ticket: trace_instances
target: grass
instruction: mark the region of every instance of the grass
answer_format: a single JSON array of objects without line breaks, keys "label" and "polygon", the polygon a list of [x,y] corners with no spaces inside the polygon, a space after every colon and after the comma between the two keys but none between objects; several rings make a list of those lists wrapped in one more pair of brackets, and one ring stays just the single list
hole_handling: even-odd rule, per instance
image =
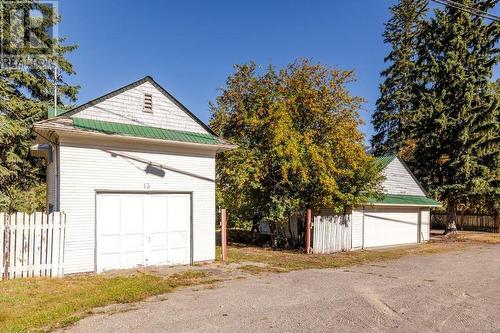
[{"label": "grass", "polygon": [[200,271],[188,271],[164,277],[141,273],[137,273],[127,276],[83,275],[58,279],[37,278],[27,279],[17,279],[0,282],[0,332],[42,332],[69,325],[88,315],[89,311],[93,308],[115,303],[127,303],[139,301],[151,296],[170,292],[177,287],[214,282],[207,279],[207,273]]},{"label": "grass", "polygon": [[456,238],[457,241],[474,242],[493,244],[500,244],[500,233],[491,233],[465,232],[459,232]]},{"label": "grass", "polygon": [[[456,237],[450,238],[438,237],[438,241],[433,241],[425,244],[414,246],[382,249],[378,250],[344,252],[333,255],[306,255],[302,252],[296,251],[277,251],[272,249],[247,246],[232,246],[228,247],[228,263],[242,263],[240,269],[253,274],[258,274],[264,272],[284,272],[296,270],[307,269],[337,268],[366,263],[397,259],[405,256],[414,255],[425,255],[445,252],[463,249],[471,245],[483,243],[494,244],[500,244],[500,234],[461,232]],[[251,263],[259,263],[254,265]]]},{"label": "grass", "polygon": [[[270,249],[251,247],[228,247],[228,253],[229,263],[246,263],[239,268],[254,274],[262,272],[284,272],[305,269],[315,269],[344,267],[364,263],[396,259],[409,255],[421,255],[445,252],[465,247],[465,244],[455,243],[446,245],[441,244],[430,243],[414,247],[381,250],[361,251],[345,252],[332,255],[305,255],[304,253],[296,251],[277,251]],[[268,265],[262,266],[252,265],[251,262]]]}]

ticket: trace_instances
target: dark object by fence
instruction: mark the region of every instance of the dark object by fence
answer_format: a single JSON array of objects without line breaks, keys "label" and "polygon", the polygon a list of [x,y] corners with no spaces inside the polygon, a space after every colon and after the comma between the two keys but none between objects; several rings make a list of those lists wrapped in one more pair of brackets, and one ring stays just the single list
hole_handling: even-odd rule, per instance
[{"label": "dark object by fence", "polygon": [[[235,229],[227,228],[227,244],[238,246],[251,245],[256,246],[267,247],[271,247],[271,239],[270,235],[265,235],[259,234],[250,230],[240,229]],[[216,244],[221,246],[221,229],[216,230]]]},{"label": "dark object by fence", "polygon": [[[458,230],[471,231],[480,231],[498,233],[500,232],[500,222],[498,216],[492,215],[468,214],[462,214],[461,212],[457,212],[457,220],[456,224]],[[445,229],[446,225],[447,213],[445,212],[431,212],[431,227],[435,229]]]}]

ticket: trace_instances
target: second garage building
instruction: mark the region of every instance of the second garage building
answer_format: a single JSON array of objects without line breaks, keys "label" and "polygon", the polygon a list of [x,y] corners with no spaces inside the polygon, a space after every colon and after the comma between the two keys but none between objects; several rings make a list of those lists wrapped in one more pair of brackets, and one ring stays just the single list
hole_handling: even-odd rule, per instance
[{"label": "second garage building", "polygon": [[[378,164],[384,179],[382,183],[383,195],[377,198],[373,198],[364,204],[357,206],[344,216],[337,215],[332,209],[325,208],[312,211],[313,218],[311,236],[311,242],[312,252],[320,254],[371,248],[421,243],[430,240],[430,212],[432,208],[442,206],[439,202],[428,197],[424,190],[412,173],[401,159],[394,155],[380,157],[374,162]],[[286,238],[298,239],[301,232],[298,213],[290,217],[289,223],[280,229]],[[264,234],[270,234],[270,229],[268,223],[260,223],[260,232]]]},{"label": "second garage building", "polygon": [[352,211],[351,240],[351,248],[355,249],[407,244],[418,243],[430,240],[430,208],[442,206],[439,202],[427,197],[426,193],[412,173],[401,159],[395,155],[379,157],[377,162],[381,165],[382,172],[385,179],[382,184],[384,194],[382,198],[370,200],[367,204],[358,207]]}]

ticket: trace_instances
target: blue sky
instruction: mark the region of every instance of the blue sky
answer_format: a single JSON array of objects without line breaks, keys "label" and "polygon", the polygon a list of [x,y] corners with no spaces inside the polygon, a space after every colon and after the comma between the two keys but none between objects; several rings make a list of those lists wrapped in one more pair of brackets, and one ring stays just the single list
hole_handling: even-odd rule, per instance
[{"label": "blue sky", "polygon": [[[311,58],[326,65],[356,70],[358,80],[349,87],[352,94],[367,99],[361,114],[366,123],[361,127],[368,141],[373,133],[370,119],[378,93],[378,86],[381,81],[379,74],[384,67],[383,59],[388,51],[388,46],[383,44],[383,24],[389,17],[388,8],[396,1],[392,0],[332,0],[322,1],[262,0],[134,1],[59,0],[59,11],[63,19],[58,29],[60,36],[67,37],[68,43],[76,43],[80,47],[68,56],[75,67],[77,75],[70,78],[69,82],[81,85],[77,104],[83,103],[145,76],[150,75],[206,123],[209,118],[208,102],[218,95],[218,89],[224,86],[226,78],[233,70],[233,65],[253,60],[264,66],[271,62],[279,68],[301,57]],[[494,77],[499,76],[498,66]]]}]

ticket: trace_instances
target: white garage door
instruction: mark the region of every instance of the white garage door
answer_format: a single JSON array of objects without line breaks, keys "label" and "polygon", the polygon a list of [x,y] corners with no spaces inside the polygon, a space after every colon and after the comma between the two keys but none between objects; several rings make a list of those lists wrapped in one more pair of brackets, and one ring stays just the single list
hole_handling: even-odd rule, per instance
[{"label": "white garage door", "polygon": [[419,212],[417,208],[378,207],[374,208],[366,209],[364,215],[364,247],[372,247],[393,245],[415,243],[418,241],[418,218]]},{"label": "white garage door", "polygon": [[102,272],[103,270],[129,268],[140,266],[159,265],[190,264],[190,194],[149,194],[99,193],[97,197],[97,242],[96,247],[97,271]]}]

